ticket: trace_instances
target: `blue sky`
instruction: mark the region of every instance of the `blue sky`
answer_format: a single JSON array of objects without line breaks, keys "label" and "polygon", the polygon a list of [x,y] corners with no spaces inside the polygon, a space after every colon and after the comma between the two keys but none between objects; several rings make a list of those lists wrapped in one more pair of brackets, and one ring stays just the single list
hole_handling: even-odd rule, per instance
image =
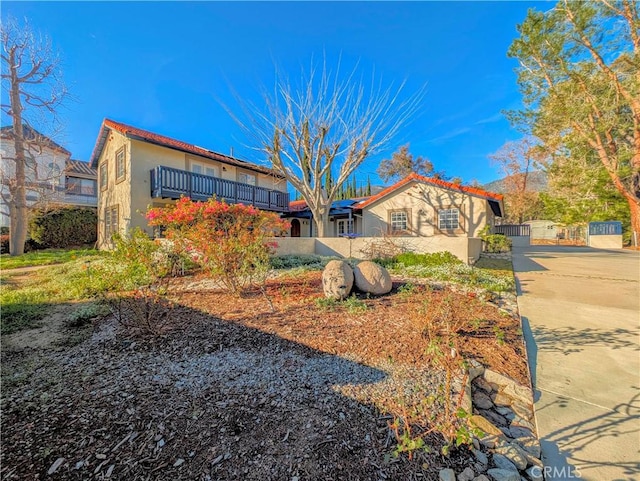
[{"label": "blue sky", "polygon": [[65,81],[74,98],[61,112],[66,131],[59,141],[79,159],[88,161],[104,116],[227,154],[233,147],[235,156],[256,162],[264,159],[246,145],[249,141],[219,102],[234,108],[233,90],[246,99],[259,99],[260,88],[273,84],[274,65],[295,73],[314,58],[327,57],[329,64],[340,56],[344,65],[357,65],[367,75],[372,69],[388,83],[407,81],[407,92],[428,85],[419,114],[390,147],[387,153],[370,158],[359,170],[359,179],[369,175],[376,184],[375,171],[380,160],[407,142],[413,154],[429,157],[437,169],[467,181],[489,182],[501,176],[486,156],[508,141],[520,137],[499,112],[521,105],[514,70],[516,62],[505,55],[516,34],[516,25],[524,20],[528,8],[548,9],[552,3],[530,2],[379,2],[371,3],[331,2],[170,2],[110,3],[96,2],[3,2],[2,16],[27,17],[34,29],[49,36],[62,56]]}]

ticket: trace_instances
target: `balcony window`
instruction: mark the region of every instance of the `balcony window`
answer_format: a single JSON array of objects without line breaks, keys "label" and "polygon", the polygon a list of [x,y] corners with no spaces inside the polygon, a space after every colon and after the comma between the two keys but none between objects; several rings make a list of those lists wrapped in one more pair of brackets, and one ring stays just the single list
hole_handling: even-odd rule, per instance
[{"label": "balcony window", "polygon": [[241,172],[239,173],[238,174],[238,182],[254,186],[256,185],[256,176],[248,173]]},{"label": "balcony window", "polygon": [[76,195],[93,196],[97,196],[97,182],[92,179],[88,179],[71,177],[67,177],[66,183],[67,187],[67,193]]}]

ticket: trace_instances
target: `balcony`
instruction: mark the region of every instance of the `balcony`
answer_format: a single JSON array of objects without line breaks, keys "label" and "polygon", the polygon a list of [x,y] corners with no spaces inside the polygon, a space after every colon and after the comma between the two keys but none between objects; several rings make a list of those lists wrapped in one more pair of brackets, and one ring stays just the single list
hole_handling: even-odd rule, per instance
[{"label": "balcony", "polygon": [[205,201],[215,196],[217,200],[223,200],[228,203],[240,203],[254,206],[260,209],[281,212],[289,212],[289,197],[288,193],[205,175],[163,166],[159,166],[150,171],[151,179],[151,198],[160,198],[178,199],[182,196],[188,197],[195,201]]}]

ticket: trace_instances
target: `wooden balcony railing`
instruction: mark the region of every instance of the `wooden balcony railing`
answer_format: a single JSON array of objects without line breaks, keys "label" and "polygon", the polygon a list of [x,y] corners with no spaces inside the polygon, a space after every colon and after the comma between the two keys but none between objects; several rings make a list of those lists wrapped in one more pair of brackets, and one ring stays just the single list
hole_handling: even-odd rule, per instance
[{"label": "wooden balcony railing", "polygon": [[223,200],[228,203],[240,203],[254,206],[261,209],[279,212],[289,212],[289,193],[269,189],[178,169],[163,166],[159,166],[151,171],[151,197],[177,199],[184,196],[200,202],[215,196],[219,200]]}]

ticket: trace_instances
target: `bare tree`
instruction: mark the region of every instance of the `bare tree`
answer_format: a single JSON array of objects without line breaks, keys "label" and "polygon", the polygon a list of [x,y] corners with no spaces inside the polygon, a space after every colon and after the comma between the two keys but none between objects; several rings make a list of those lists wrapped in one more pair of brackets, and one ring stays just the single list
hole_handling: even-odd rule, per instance
[{"label": "bare tree", "polygon": [[540,153],[537,144],[533,138],[525,137],[519,140],[506,142],[497,152],[489,156],[493,163],[498,165],[504,176],[504,190],[507,215],[509,221],[522,223],[526,217],[532,217],[540,208],[539,194],[529,186],[530,173],[535,170],[535,164]]},{"label": "bare tree", "polygon": [[[339,64],[335,72],[328,71],[325,61],[321,70],[313,65],[308,72],[302,72],[301,83],[295,86],[277,74],[273,93],[264,93],[264,108],[240,101],[249,120],[240,124],[252,135],[256,137],[260,150],[266,153],[274,169],[283,175],[303,197],[312,213],[317,227],[317,236],[323,237],[328,233],[330,205],[340,191],[342,185],[364,160],[385,148],[417,111],[424,95],[424,87],[413,94],[404,96],[404,82],[397,88],[386,86],[372,74],[370,84],[357,77],[357,66],[346,75],[341,75]],[[327,175],[334,179],[330,186],[326,186]]]},{"label": "bare tree", "polygon": [[[3,155],[3,165],[9,161],[13,166],[3,168],[2,189],[2,199],[8,207],[10,219],[10,256],[21,255],[24,251],[28,225],[27,191],[40,191],[53,177],[62,175],[61,169],[44,170],[38,167],[37,156],[47,147],[58,147],[38,132],[32,125],[43,125],[42,119],[46,119],[51,126],[48,131],[57,130],[57,110],[67,93],[59,71],[60,61],[53,51],[50,40],[36,36],[27,23],[21,25],[14,19],[8,19],[0,24],[0,36],[2,40],[2,87],[4,91],[2,109],[12,120],[12,126],[4,139],[12,141],[13,155]],[[4,103],[4,99],[8,99],[8,103]]]},{"label": "bare tree", "polygon": [[391,159],[384,159],[378,167],[377,172],[381,179],[386,182],[392,179],[400,179],[405,177],[414,172],[420,175],[428,176],[434,173],[434,167],[431,161],[421,156],[415,158],[409,151],[409,144],[401,147],[393,153]]}]

